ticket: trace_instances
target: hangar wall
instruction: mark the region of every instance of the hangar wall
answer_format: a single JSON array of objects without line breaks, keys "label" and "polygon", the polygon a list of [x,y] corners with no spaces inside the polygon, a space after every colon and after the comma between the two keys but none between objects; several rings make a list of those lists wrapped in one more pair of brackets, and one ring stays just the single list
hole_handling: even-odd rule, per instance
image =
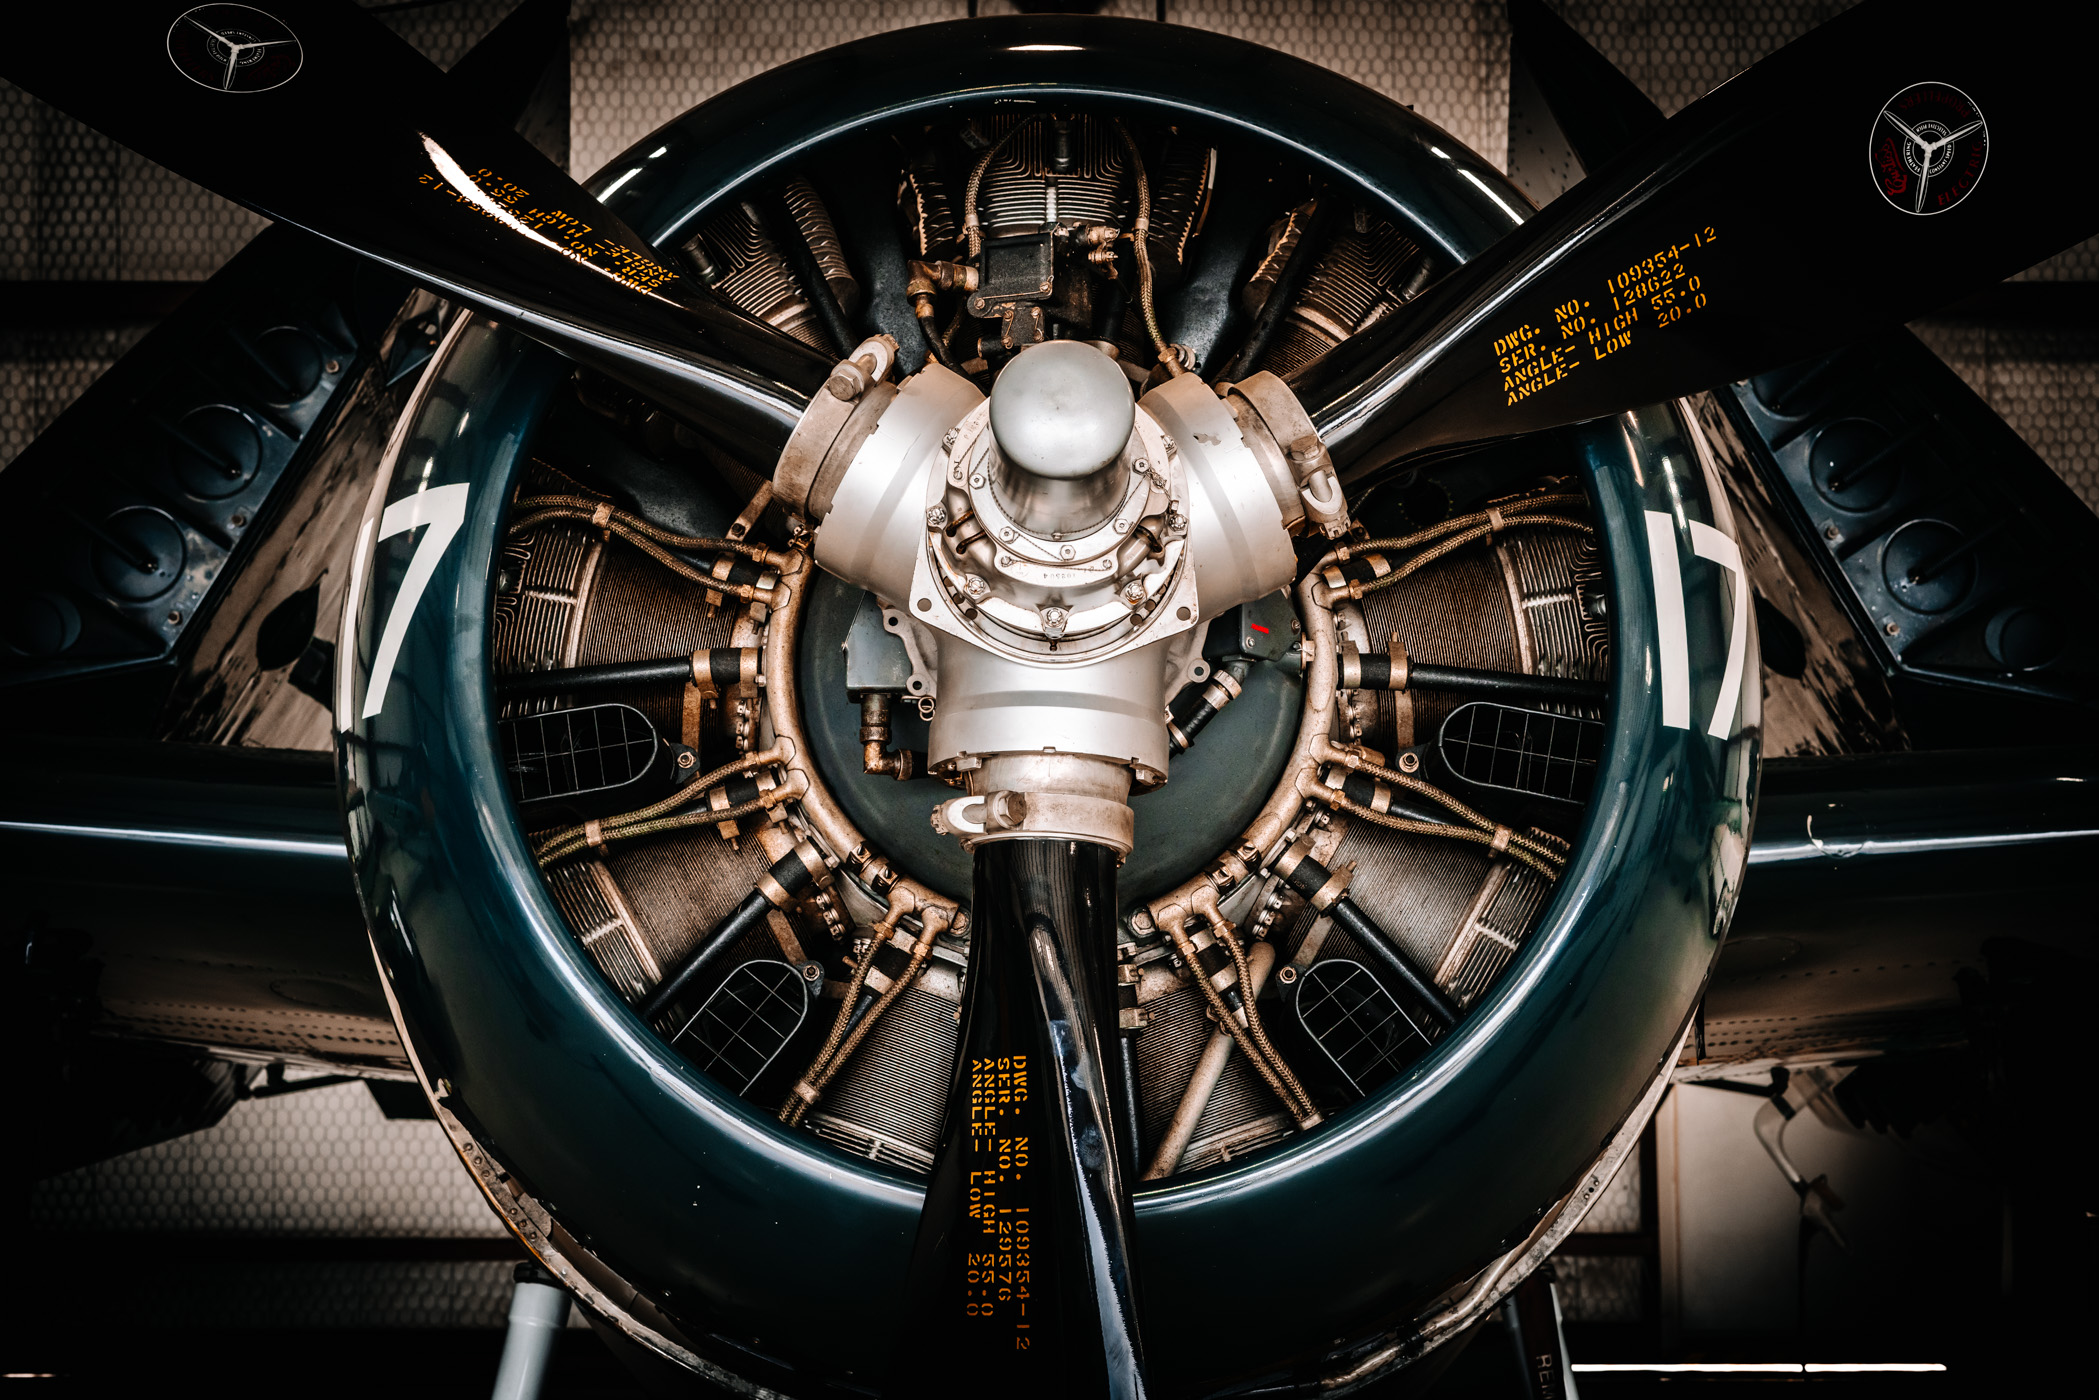
[{"label": "hangar wall", "polygon": [[[262,221],[59,115],[11,85],[0,84],[0,463],[9,461],[164,312],[186,283],[201,282],[262,226]],[[572,27],[571,168],[586,175],[681,111],[765,69],[867,34],[965,16],[970,0],[787,0],[759,6],[728,0],[574,0]],[[1166,0],[1169,20],[1263,43],[1329,67],[1415,108],[1500,164],[1506,147],[1507,27],[1500,0]],[[2090,502],[2099,502],[2099,343],[2044,307],[2012,324],[1968,319],[1923,323],[1920,333]],[[1848,6],[1841,0],[1785,0],[1737,5],[1716,0],[1568,0],[1561,12],[1669,113]],[[386,14],[387,21],[440,65],[454,63],[509,7],[506,0],[454,0]],[[2014,279],[2069,284],[2099,282],[2099,244],[2084,244]],[[1150,19],[1156,0],[1107,0],[1103,13]],[[1011,12],[1010,0],[982,0],[981,13]]]}]

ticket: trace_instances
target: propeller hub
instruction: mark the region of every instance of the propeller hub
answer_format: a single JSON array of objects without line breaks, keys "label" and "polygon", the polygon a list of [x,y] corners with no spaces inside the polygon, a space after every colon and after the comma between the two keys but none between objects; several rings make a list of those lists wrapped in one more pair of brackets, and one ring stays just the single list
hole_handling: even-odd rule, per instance
[{"label": "propeller hub", "polygon": [[1128,472],[1123,460],[1136,420],[1130,381],[1113,359],[1081,341],[1054,341],[1034,346],[1017,355],[1001,372],[990,395],[989,420],[998,447],[990,477],[1000,503],[1021,529],[1043,536],[1085,534],[1105,522],[1122,496]]}]

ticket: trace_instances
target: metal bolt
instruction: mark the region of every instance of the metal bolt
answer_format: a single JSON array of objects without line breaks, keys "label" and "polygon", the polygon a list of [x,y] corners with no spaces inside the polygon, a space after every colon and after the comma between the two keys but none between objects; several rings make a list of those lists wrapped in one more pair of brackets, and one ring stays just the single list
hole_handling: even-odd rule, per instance
[{"label": "metal bolt", "polygon": [[951,450],[958,439],[959,430],[951,429],[944,434],[941,443],[943,451]]},{"label": "metal bolt", "polygon": [[1136,474],[1141,475],[1146,474],[1149,470],[1149,464],[1147,460],[1143,458],[1138,458],[1132,462],[1132,471]]},{"label": "metal bolt", "polygon": [[1113,523],[1113,529],[1115,533],[1119,535],[1126,534],[1129,529],[1129,522],[1125,519],[1118,518]]},{"label": "metal bolt", "polygon": [[688,750],[679,753],[676,760],[678,768],[689,769],[696,765],[696,754]]},{"label": "metal bolt", "polygon": [[969,478],[969,484],[972,489],[981,489],[985,487],[987,480],[986,476],[980,472],[971,474]]},{"label": "metal bolt", "polygon": [[1143,601],[1145,594],[1145,588],[1141,579],[1131,578],[1122,584],[1120,592],[1125,601],[1133,605]]},{"label": "metal bolt", "polygon": [[166,617],[166,621],[168,625],[172,626],[181,624],[183,614],[178,610],[170,610]]},{"label": "metal bolt", "polygon": [[1891,621],[1885,624],[1885,633],[1889,636],[1895,636],[1900,634],[1900,626],[1897,622]]},{"label": "metal bolt", "polygon": [[1074,546],[1069,544],[1060,545],[1059,554],[1062,559],[1071,560],[1075,558],[1076,550]]},{"label": "metal bolt", "polygon": [[928,509],[926,516],[926,524],[929,529],[940,529],[946,526],[949,518],[945,507],[937,505]]},{"label": "metal bolt", "polygon": [[1285,985],[1294,984],[1298,976],[1295,966],[1286,966],[1278,971],[1277,976],[1278,981]]},{"label": "metal bolt", "polygon": [[341,369],[341,365],[339,360],[331,359],[325,362],[324,369],[327,374],[334,374],[339,373]]},{"label": "metal bolt", "polygon": [[1002,540],[1009,542],[1013,541],[1016,537],[1017,531],[1011,526],[1002,527],[999,533]]},{"label": "metal bolt", "polygon": [[229,527],[236,529],[242,528],[247,524],[247,519],[244,513],[236,513],[229,518]]},{"label": "metal bolt", "polygon": [[806,982],[816,983],[822,980],[822,968],[820,964],[812,962],[804,966],[802,974]]},{"label": "metal bolt", "polygon": [[1411,774],[1419,769],[1421,761],[1419,755],[1413,752],[1404,752],[1399,756],[1397,766],[1400,772]]},{"label": "metal bolt", "polygon": [[1838,526],[1833,523],[1825,526],[1823,533],[1826,539],[1833,542],[1841,539],[1841,532]]},{"label": "metal bolt", "polygon": [[990,586],[987,581],[980,576],[973,573],[964,575],[963,584],[965,589],[972,597],[981,598],[990,591]]}]

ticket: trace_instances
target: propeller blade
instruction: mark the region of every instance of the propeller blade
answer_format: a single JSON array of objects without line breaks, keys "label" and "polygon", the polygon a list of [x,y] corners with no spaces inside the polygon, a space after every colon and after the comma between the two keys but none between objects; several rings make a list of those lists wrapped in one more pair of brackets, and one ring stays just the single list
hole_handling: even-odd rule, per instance
[{"label": "propeller blade", "polygon": [[[830,366],[826,357],[681,282],[668,261],[516,133],[461,107],[439,70],[368,14],[340,0],[278,0],[268,9],[177,0],[129,0],[83,13],[46,5],[10,15],[0,74],[143,155],[239,203],[372,258],[449,297],[466,302],[623,381],[708,430],[777,449]],[[90,30],[93,60],[80,47]]]},{"label": "propeller blade", "polygon": [[2091,10],[2012,3],[1982,17],[1952,0],[1868,0],[1719,88],[1423,295],[1408,313],[1351,340],[1291,377],[1348,480],[1412,453],[1580,422],[1729,382],[1848,343],[1989,285],[2099,231],[2099,189],[2067,165],[2084,122],[2084,65],[2099,26]]},{"label": "propeller blade", "polygon": [[904,1343],[885,1396],[975,1395],[1050,1400],[1079,1395],[1139,1400],[1146,1394],[1131,1269],[1132,1210],[1097,1017],[1116,1004],[1112,968],[1117,857],[1106,847],[1080,841],[1019,840],[986,844],[976,851],[971,947],[957,1069],[907,1279],[905,1317],[941,1320],[941,1329]]},{"label": "propeller blade", "polygon": [[1511,42],[1508,174],[1541,206],[1665,124],[1663,113],[1644,93],[1541,0],[1508,0]]}]

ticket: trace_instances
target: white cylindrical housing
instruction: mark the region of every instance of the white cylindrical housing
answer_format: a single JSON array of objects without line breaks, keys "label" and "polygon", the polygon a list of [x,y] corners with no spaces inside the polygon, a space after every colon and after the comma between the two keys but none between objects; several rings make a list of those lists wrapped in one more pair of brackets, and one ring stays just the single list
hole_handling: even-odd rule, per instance
[{"label": "white cylindrical housing", "polygon": [[961,757],[1046,752],[1097,757],[1162,773],[1167,771],[1168,743],[1164,720],[1164,643],[1140,647],[1102,661],[1078,665],[1014,660],[959,638],[941,638],[939,700],[931,726],[928,759],[936,765]]},{"label": "white cylindrical housing", "polygon": [[1134,405],[1129,380],[1113,360],[1084,342],[1058,340],[1023,349],[1001,372],[990,395],[989,421],[997,446],[990,477],[999,502],[1020,528],[1038,536],[1073,536],[1090,532],[1105,523],[1122,497],[1129,470],[1122,460],[1134,426]]},{"label": "white cylindrical housing", "polygon": [[1293,543],[1261,465],[1244,440],[1239,423],[1213,390],[1194,375],[1181,375],[1155,389],[1145,396],[1144,407],[1176,441],[1189,486],[1190,541],[1196,568],[1199,619],[1207,621],[1235,606],[1289,586],[1297,575]]}]

